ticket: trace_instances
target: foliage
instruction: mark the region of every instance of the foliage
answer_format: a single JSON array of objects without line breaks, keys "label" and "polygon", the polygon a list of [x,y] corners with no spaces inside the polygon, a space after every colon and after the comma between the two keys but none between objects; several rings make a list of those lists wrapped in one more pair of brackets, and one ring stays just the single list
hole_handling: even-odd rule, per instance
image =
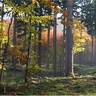
[{"label": "foliage", "polygon": [[[87,35],[87,30],[81,22],[79,19],[76,19],[73,21],[73,24],[71,25],[73,30],[73,54],[76,54],[76,53],[84,51],[85,49],[84,46],[86,42],[86,40],[90,40],[90,36]],[[86,35],[87,35],[87,36]]]},{"label": "foliage", "polygon": [[[0,29],[0,40],[1,44],[7,43],[8,39],[7,41],[8,37],[7,39],[7,33],[5,29],[1,28]],[[2,24],[0,24],[0,27],[2,27]],[[2,23],[3,23],[3,22],[2,21]]]},{"label": "foliage", "polygon": [[37,55],[34,51],[30,51],[29,62],[28,73],[32,75],[33,75],[37,74],[39,69],[39,65],[37,63]]},{"label": "foliage", "polygon": [[10,55],[11,55],[15,58],[21,63],[25,64],[27,61],[27,52],[21,52],[19,48],[14,48],[16,49],[12,48],[9,48],[9,51]]},{"label": "foliage", "polygon": [[[1,70],[2,66],[0,63],[0,68]],[[4,70],[6,70],[5,66],[3,69]]]}]

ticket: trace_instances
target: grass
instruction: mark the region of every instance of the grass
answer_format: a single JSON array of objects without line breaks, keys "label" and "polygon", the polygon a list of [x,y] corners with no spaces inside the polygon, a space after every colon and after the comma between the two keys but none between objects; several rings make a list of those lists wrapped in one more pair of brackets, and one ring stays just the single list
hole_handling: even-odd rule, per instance
[{"label": "grass", "polygon": [[[6,75],[5,80],[3,84],[0,84],[0,95],[7,95],[5,94],[10,95],[66,95],[64,96],[68,95],[75,96],[75,95],[77,96],[81,95],[81,96],[85,95],[92,96],[96,96],[96,74],[94,74],[86,75],[84,74],[86,74],[96,72],[96,67],[88,67],[84,66],[80,69],[78,66],[79,70],[78,73],[81,72],[82,72],[83,75],[85,75],[85,76],[80,76],[79,78],[79,76],[74,78],[70,77],[51,77],[35,78],[30,78],[28,83],[26,84],[24,84],[24,73],[23,75],[22,71],[18,72],[12,72],[14,71],[10,72],[12,71],[6,72],[8,73],[4,75]],[[6,93],[4,93],[4,88],[6,88]]]},{"label": "grass", "polygon": [[[11,95],[15,95],[13,94],[18,95],[74,95],[72,96],[76,95],[77,96],[81,94],[84,95],[95,96],[96,94],[96,77],[94,76],[85,76],[87,77],[66,78],[61,77],[47,78],[49,77],[45,78],[42,78],[41,80],[37,78],[32,78],[29,82],[28,84],[23,84],[25,83],[19,84],[14,84],[10,86],[8,85],[6,85],[7,91],[7,93],[4,93],[9,95],[10,92]],[[4,90],[3,89],[3,84],[1,88],[0,86],[0,91]],[[0,95],[5,94],[3,93],[1,94]]]},{"label": "grass", "polygon": [[81,67],[77,66],[75,66],[75,72],[82,75],[89,75],[87,74],[91,75],[89,74],[93,75],[96,74],[96,66],[90,66],[82,65]]}]

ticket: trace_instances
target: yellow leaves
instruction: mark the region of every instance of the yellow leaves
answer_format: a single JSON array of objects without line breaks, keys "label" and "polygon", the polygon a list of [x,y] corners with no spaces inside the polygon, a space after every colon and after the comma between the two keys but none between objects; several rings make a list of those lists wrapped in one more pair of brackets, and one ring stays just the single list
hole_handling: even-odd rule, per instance
[{"label": "yellow leaves", "polygon": [[71,72],[70,75],[70,77],[75,77],[75,73]]},{"label": "yellow leaves", "polygon": [[[15,4],[10,1],[7,0],[5,1],[7,5],[11,8],[12,8],[12,12],[18,14],[16,13],[20,14],[18,15],[26,13],[29,14],[34,10],[31,9],[35,7],[34,6],[35,4],[39,5],[39,2],[36,0],[32,0],[33,3],[32,4],[28,4],[24,1],[24,3],[23,1],[21,6],[17,5],[13,5]],[[27,8],[26,6],[27,5]]]},{"label": "yellow leaves", "polygon": [[[0,28],[0,40],[2,44],[7,43],[8,40],[8,38],[7,38],[7,33],[5,32],[5,29],[3,29],[4,27],[3,28]],[[0,25],[0,27],[3,25]],[[1,23],[1,22],[0,22]],[[2,30],[1,30],[2,29]]]},{"label": "yellow leaves", "polygon": [[2,38],[2,44],[7,43],[8,39],[6,36]]},{"label": "yellow leaves", "polygon": [[[0,69],[2,69],[2,65],[0,63]],[[4,70],[6,70],[5,66],[3,69]]]},{"label": "yellow leaves", "polygon": [[25,2],[22,3],[26,6],[28,4]]},{"label": "yellow leaves", "polygon": [[30,20],[32,20],[32,23],[38,22],[39,23],[46,23],[53,19],[52,16],[31,16],[26,18],[24,17],[21,18],[20,16],[20,20],[24,21],[25,22],[29,23]]},{"label": "yellow leaves", "polygon": [[39,68],[38,64],[36,64],[34,65],[29,67],[28,69],[28,73],[32,75],[34,75],[38,73]]},{"label": "yellow leaves", "polygon": [[78,52],[84,51],[85,47],[84,49],[84,46],[86,42],[87,38],[89,38],[89,36],[86,37],[87,33],[87,31],[83,24],[81,23],[80,19],[75,19],[73,22],[72,26],[73,32],[73,44],[74,42],[73,47],[73,54],[77,53]]},{"label": "yellow leaves", "polygon": [[72,23],[73,28],[78,28],[80,30],[85,28],[83,24],[81,23],[80,18],[79,20],[78,18],[74,20],[73,25]]},{"label": "yellow leaves", "polygon": [[50,16],[32,16],[32,22],[45,23],[50,22],[48,21],[52,20],[52,17]]},{"label": "yellow leaves", "polygon": [[36,0],[32,0],[32,3],[35,4],[39,5],[39,2]]}]

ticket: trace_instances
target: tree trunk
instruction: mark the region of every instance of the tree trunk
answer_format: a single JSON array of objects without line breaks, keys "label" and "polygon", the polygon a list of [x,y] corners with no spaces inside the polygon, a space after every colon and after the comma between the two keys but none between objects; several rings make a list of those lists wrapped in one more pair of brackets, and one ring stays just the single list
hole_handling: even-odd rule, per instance
[{"label": "tree trunk", "polygon": [[[17,21],[16,18],[16,14],[14,14],[14,31],[13,36],[13,40],[14,50],[16,46],[16,38],[17,36],[16,35],[16,30],[17,32],[16,28],[17,30],[16,25]],[[16,60],[13,56],[12,59],[13,70],[14,69],[16,68]]]},{"label": "tree trunk", "polygon": [[73,16],[72,11],[73,7],[72,9],[73,3],[73,1],[68,0],[67,2],[67,6],[68,14],[67,21],[68,25],[67,23],[66,36],[66,76],[70,76],[73,72],[73,68],[72,59],[72,54],[73,42],[73,38],[72,29],[70,25],[69,24],[71,21],[72,23],[72,14]]},{"label": "tree trunk", "polygon": [[[40,24],[39,22],[39,32],[38,36],[39,34],[38,39],[39,43],[38,44],[38,63],[39,67],[41,67],[42,57],[42,51],[41,38],[42,26],[41,22]],[[38,74],[39,77],[41,75],[41,71],[39,71]]]},{"label": "tree trunk", "polygon": [[57,56],[56,51],[56,37],[57,25],[56,16],[57,16],[55,12],[54,13],[54,28],[53,37],[53,41],[54,53],[53,52],[54,56],[53,54],[53,59],[54,65],[53,63],[54,76],[56,76],[56,54]]},{"label": "tree trunk", "polygon": [[[26,22],[25,24],[24,22],[24,47],[26,52],[27,39],[27,35],[26,37],[27,33],[26,31],[27,31],[26,25],[27,26]],[[26,18],[26,13],[25,16]]]},{"label": "tree trunk", "polygon": [[92,43],[91,48],[92,46],[92,54],[91,59],[92,61],[91,66],[94,65],[94,38],[92,33],[91,40],[92,38]]},{"label": "tree trunk", "polygon": [[50,25],[48,23],[48,30],[47,41],[48,39],[47,44],[47,63],[46,68],[50,69],[49,68],[49,64],[50,52],[50,47],[49,49],[50,45],[49,46],[50,42]]},{"label": "tree trunk", "polygon": [[[31,35],[32,31],[30,30],[29,36],[28,39],[28,48],[27,52],[28,52],[26,65],[25,72],[25,83],[29,82],[28,81],[28,68],[29,64],[30,52],[31,39],[32,36]],[[31,19],[30,21],[30,25],[28,26],[31,26]]]},{"label": "tree trunk", "polygon": [[[63,31],[63,44],[62,49],[63,47],[63,52],[62,52],[63,54],[62,59],[63,57],[62,64],[63,64],[62,66],[62,70],[63,74],[65,71],[66,59],[66,26],[64,24]],[[65,17],[64,20],[65,22]]]},{"label": "tree trunk", "polygon": [[39,55],[38,60],[39,67],[41,67],[41,61],[42,57],[41,59],[42,55],[41,57],[41,50],[42,52],[41,48],[42,50],[41,45],[41,41],[40,43],[41,39],[41,35],[42,27],[41,29],[42,25],[43,24],[39,23],[39,33],[38,42],[39,40],[38,47],[38,57]]},{"label": "tree trunk", "polygon": [[[37,38],[36,33],[34,35],[34,41],[35,39],[34,46],[34,51],[35,53],[37,49],[36,44],[36,36]],[[35,24],[35,33],[36,31],[37,33],[37,24]]]}]

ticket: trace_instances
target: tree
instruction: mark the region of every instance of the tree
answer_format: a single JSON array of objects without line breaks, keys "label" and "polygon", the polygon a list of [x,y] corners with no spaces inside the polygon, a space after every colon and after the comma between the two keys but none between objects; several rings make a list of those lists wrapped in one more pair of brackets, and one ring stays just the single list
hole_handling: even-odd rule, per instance
[{"label": "tree", "polygon": [[73,19],[73,10],[72,12],[73,6],[72,8],[73,4],[73,0],[67,0],[67,6],[68,14],[67,21],[68,25],[67,23],[66,36],[66,74],[65,72],[66,76],[70,76],[73,72],[74,73],[73,69],[72,58],[72,52],[73,44],[73,40],[72,29],[69,23],[73,22],[72,17]]},{"label": "tree", "polygon": [[[79,0],[75,2],[74,13],[75,16],[79,15],[77,16],[82,19],[80,20],[85,23],[84,24],[87,28],[88,31],[87,31],[90,36],[91,34],[92,44],[92,53],[91,51],[92,55],[91,53],[92,61],[92,66],[94,62],[94,43],[93,45],[94,40],[96,25],[96,21],[95,17],[96,13],[95,14],[96,6],[95,8],[96,2],[95,0]],[[78,7],[80,10],[80,12],[77,12]],[[78,5],[80,6],[77,6]]]},{"label": "tree", "polygon": [[[41,38],[41,32],[40,34],[41,30],[41,26],[42,28],[41,24],[45,24],[44,25],[52,19],[53,18],[49,15],[43,15],[45,16],[41,15],[41,13],[42,9],[41,8],[39,13],[37,9],[37,11],[35,9],[35,5],[36,5],[39,7],[37,8],[38,10],[40,6],[41,7],[40,3],[36,0],[32,0],[32,2],[26,2],[28,1],[24,2],[24,1],[20,3],[19,3],[16,1],[12,2],[14,1],[10,2],[12,1],[6,1],[6,4],[10,7],[12,7],[12,10],[13,14],[17,14],[18,19],[17,17],[17,19],[22,21],[26,23],[27,24],[26,27],[28,29],[26,29],[28,33],[27,33],[26,37],[27,35],[27,45],[28,43],[27,52],[27,58],[26,56],[27,61],[25,63],[26,67],[25,68],[25,82],[27,82],[28,78],[28,71],[30,63],[30,58],[31,60],[30,55],[31,57],[30,51],[31,53],[31,48],[30,48],[32,43],[34,42],[34,38],[33,40],[32,35],[34,36],[36,33],[34,31],[34,25],[36,25],[36,22],[39,26],[39,34],[38,32],[39,36],[39,44],[38,49],[40,53],[39,56],[42,56],[41,55],[41,40],[40,42]],[[18,51],[18,53],[22,54],[24,53],[20,50],[21,49],[17,50],[19,48],[15,49]],[[40,63],[41,65],[41,59],[38,63],[41,67]],[[16,56],[16,58],[19,58],[21,55],[20,56]],[[34,68],[34,65],[34,64],[30,66],[33,66],[32,68]],[[37,16],[36,17],[36,12],[37,12]],[[26,13],[26,17],[24,16]],[[14,48],[13,50],[15,51],[15,50]],[[17,3],[16,5],[14,4]],[[38,57],[40,58],[42,57],[40,57]]]}]

